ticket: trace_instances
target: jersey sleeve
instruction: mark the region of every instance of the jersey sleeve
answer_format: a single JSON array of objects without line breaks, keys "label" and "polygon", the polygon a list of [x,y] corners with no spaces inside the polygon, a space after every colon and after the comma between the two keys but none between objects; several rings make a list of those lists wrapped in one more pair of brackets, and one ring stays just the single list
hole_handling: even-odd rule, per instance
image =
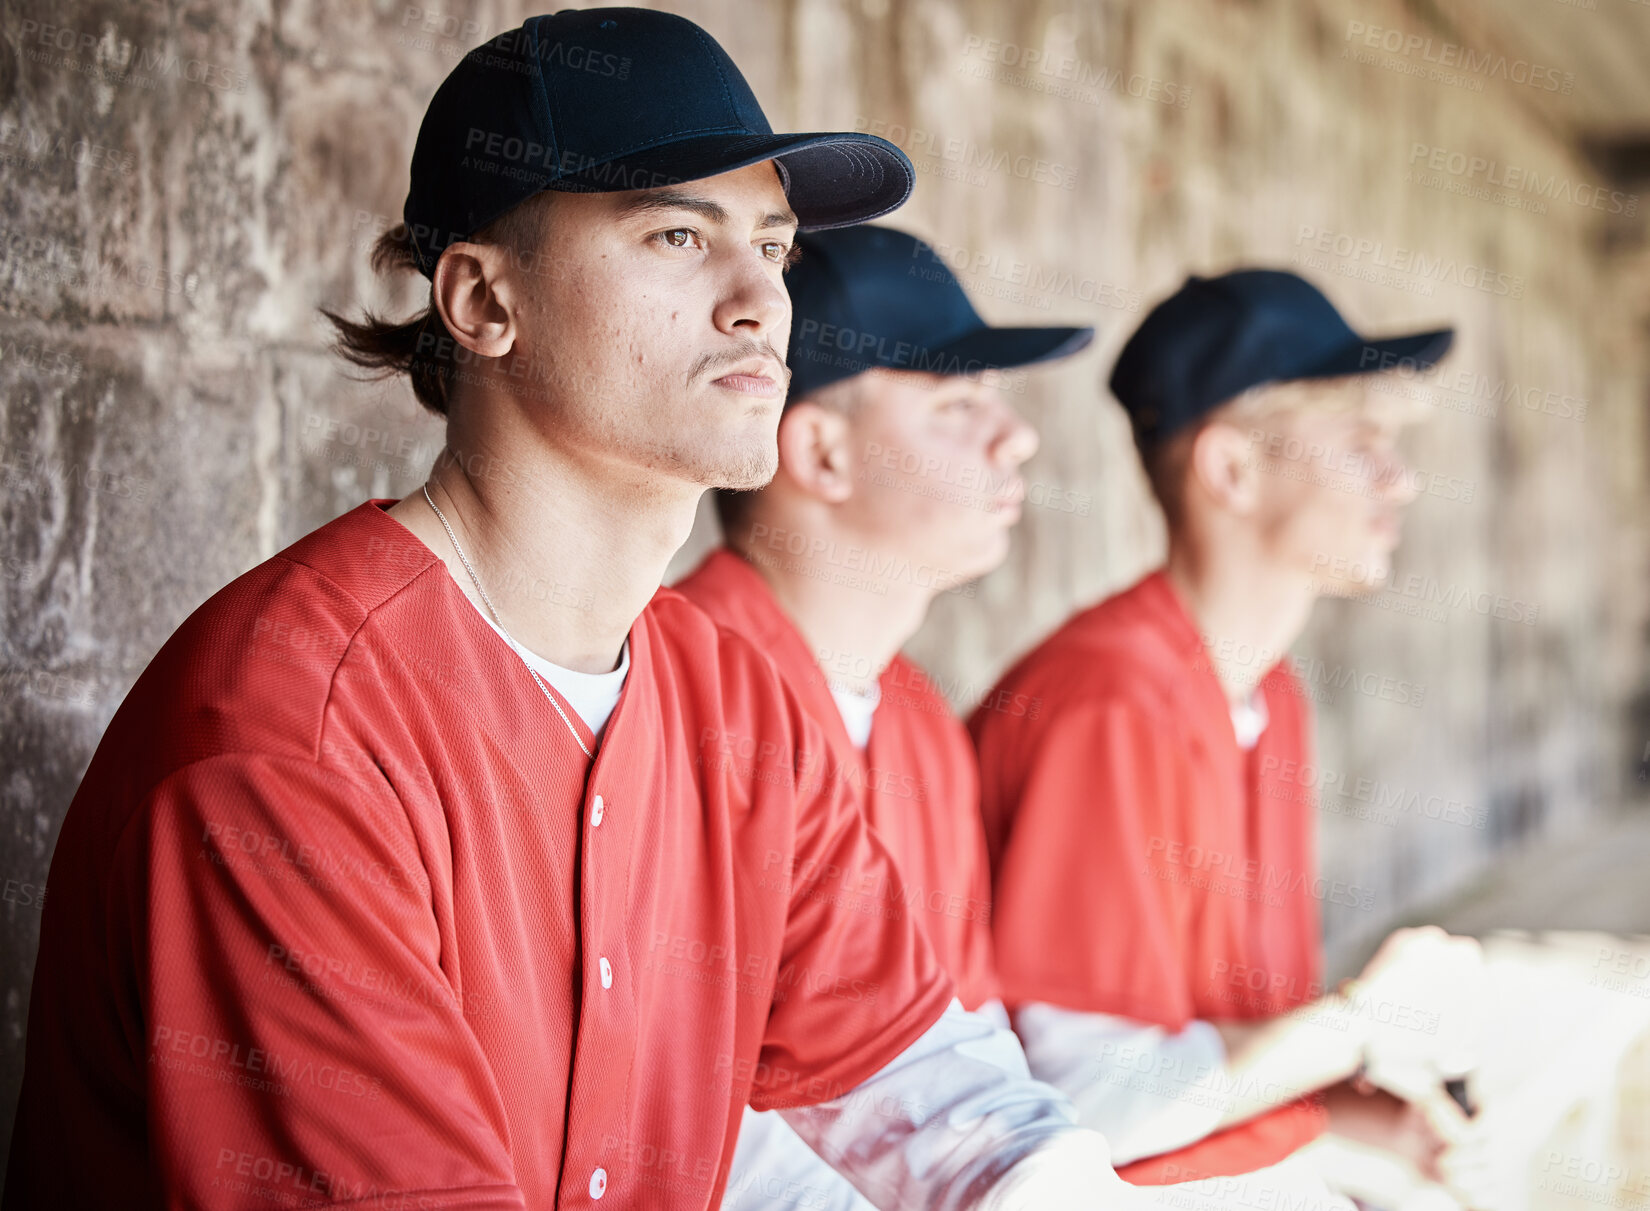
[{"label": "jersey sleeve", "polygon": [[959,946],[959,954],[952,972],[959,996],[966,1008],[976,1011],[994,1003],[1001,1011],[1001,985],[998,978],[991,922],[991,896],[989,872],[981,845],[971,858],[962,858],[960,865],[975,868],[965,884],[971,890],[964,907],[966,929]]},{"label": "jersey sleeve", "polygon": [[1079,702],[1044,717],[1025,762],[994,889],[995,940],[999,974],[1009,1006],[1037,1000],[1072,1010],[1115,1014],[1177,1030],[1194,1017],[1192,994],[1186,983],[1189,900],[1183,877],[1194,874],[1174,862],[1182,849],[1179,834],[1187,783],[1183,761],[1163,723],[1147,708],[1124,699]]},{"label": "jersey sleeve", "polygon": [[992,928],[992,901],[991,878],[980,805],[981,797],[975,752],[960,723],[955,726],[949,761],[959,773],[951,789],[956,799],[944,811],[934,808],[941,827],[954,834],[947,857],[955,863],[955,887],[967,891],[960,904],[948,897],[944,912],[959,917],[962,925],[950,971],[964,1006],[972,1011],[1001,998]]},{"label": "jersey sleeve", "polygon": [[[760,1110],[815,1104],[839,1096],[884,1066],[940,1018],[953,997],[953,986],[904,904],[903,890],[891,856],[860,811],[851,784],[833,760],[824,761],[816,776],[801,777],[785,934],[772,1007],[750,1105]],[[803,719],[798,752],[828,753],[825,739],[811,720]]]},{"label": "jersey sleeve", "polygon": [[461,1011],[461,994],[444,970],[431,888],[404,810],[386,782],[347,776],[302,759],[231,755],[200,762],[176,772],[154,791],[117,849],[111,931],[131,931],[112,952],[134,955],[130,980],[141,1012],[125,1026],[132,1048],[146,1056],[150,1146],[169,1207],[240,1208],[260,1200],[506,1211],[526,1206],[513,1178],[503,1106],[482,1052]]}]

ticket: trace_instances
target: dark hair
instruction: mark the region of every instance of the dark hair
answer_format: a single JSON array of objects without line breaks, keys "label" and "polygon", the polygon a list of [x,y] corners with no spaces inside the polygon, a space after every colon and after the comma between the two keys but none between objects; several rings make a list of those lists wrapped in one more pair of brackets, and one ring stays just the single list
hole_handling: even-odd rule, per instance
[{"label": "dark hair", "polygon": [[[431,298],[422,311],[399,323],[367,309],[359,323],[322,307],[321,312],[335,329],[334,351],[368,373],[367,378],[383,378],[405,373],[410,379],[414,395],[423,406],[442,417],[447,415],[459,362],[467,352],[456,343],[433,304],[433,283]],[[547,192],[532,196],[472,235],[468,242],[508,245],[519,250],[539,242],[541,210],[551,195]],[[418,272],[410,233],[403,222],[379,235],[373,246],[369,261],[375,272],[387,275]]]}]

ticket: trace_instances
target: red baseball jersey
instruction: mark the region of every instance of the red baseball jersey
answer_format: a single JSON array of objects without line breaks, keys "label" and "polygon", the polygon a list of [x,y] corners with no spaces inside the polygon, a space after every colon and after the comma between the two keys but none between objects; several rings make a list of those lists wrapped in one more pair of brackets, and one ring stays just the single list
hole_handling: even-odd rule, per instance
[{"label": "red baseball jersey", "polygon": [[69,810],[53,857],[5,1206],[221,1208],[305,1202],[428,1208],[707,1208],[718,1204],[744,1103],[781,1108],[836,1098],[885,1065],[939,1018],[953,990],[918,929],[880,914],[864,888],[898,879],[817,728],[761,655],[672,591],[662,589],[631,628],[629,678],[591,763],[517,655],[472,607],[437,556],[372,500],[319,529],[218,592],[162,648],[115,715]]},{"label": "red baseball jersey", "polygon": [[822,731],[835,759],[859,789],[865,815],[894,856],[904,882],[903,898],[884,888],[891,913],[911,909],[955,983],[964,1006],[971,1009],[1000,994],[993,966],[990,918],[990,880],[979,810],[979,785],[974,752],[966,732],[937,688],[915,663],[898,655],[878,679],[881,693],[867,747],[862,753],[851,741],[819,660],[760,574],[741,556],[725,548],[712,552],[693,573],[673,586],[725,627],[746,637],[768,655]]},{"label": "red baseball jersey", "polygon": [[[1193,1020],[1266,1018],[1322,994],[1314,806],[1297,773],[1309,750],[1309,722],[1298,682],[1281,663],[1261,683],[1269,721],[1254,749],[1238,746],[1228,703],[1198,630],[1162,571],[1077,615],[1012,668],[969,721],[980,759],[983,810],[991,855],[999,971],[1009,1005],[1036,1000],[1076,1010],[1124,1016],[1177,1031]],[[1248,1172],[1281,1159],[1320,1133],[1325,1119],[1318,1105],[1301,1100],[1177,1151],[1122,1167],[1126,1179],[1150,1184]]]}]

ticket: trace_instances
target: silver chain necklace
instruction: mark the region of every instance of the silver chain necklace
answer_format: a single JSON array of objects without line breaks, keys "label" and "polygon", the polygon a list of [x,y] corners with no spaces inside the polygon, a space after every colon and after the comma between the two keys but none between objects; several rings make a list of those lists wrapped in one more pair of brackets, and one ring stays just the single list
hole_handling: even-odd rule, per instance
[{"label": "silver chain necklace", "polygon": [[586,757],[593,760],[593,754],[585,745],[568,716],[538,673],[532,666],[520,644],[512,637],[502,623],[497,611],[480,582],[476,572],[459,543],[453,529],[430,495],[426,481],[422,489],[424,496],[446,531],[457,554],[500,631],[526,666],[530,674],[565,725]]}]

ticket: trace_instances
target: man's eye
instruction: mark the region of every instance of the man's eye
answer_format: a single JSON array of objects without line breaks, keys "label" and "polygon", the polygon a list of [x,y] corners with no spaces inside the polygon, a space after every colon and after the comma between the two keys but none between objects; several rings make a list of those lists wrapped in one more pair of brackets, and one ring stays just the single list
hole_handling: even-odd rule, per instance
[{"label": "man's eye", "polygon": [[655,238],[660,239],[669,246],[675,248],[683,248],[690,247],[697,234],[693,229],[673,229],[659,233]]}]

